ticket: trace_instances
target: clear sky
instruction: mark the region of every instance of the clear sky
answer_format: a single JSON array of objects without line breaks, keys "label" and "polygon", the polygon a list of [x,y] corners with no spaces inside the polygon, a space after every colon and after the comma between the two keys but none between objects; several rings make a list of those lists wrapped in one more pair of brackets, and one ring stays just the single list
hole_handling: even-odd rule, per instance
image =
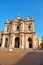
[{"label": "clear sky", "polygon": [[22,18],[27,18],[29,16],[33,18],[34,18],[35,22],[34,20],[35,24],[34,22],[35,31],[37,34],[37,35],[41,37],[42,35],[43,37],[43,0],[0,0],[0,30],[4,30],[4,22],[8,19],[15,19],[17,16],[19,11]]}]

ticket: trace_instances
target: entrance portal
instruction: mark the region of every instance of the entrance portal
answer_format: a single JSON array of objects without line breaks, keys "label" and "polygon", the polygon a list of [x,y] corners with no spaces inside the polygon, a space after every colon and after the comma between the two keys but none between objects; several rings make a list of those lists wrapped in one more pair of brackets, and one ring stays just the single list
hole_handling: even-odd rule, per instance
[{"label": "entrance portal", "polygon": [[17,37],[15,39],[15,48],[19,48],[20,43],[20,39],[21,38]]},{"label": "entrance portal", "polygon": [[6,38],[5,42],[5,46],[7,49],[8,45],[8,38]]},{"label": "entrance portal", "polygon": [[32,48],[32,43],[29,43],[29,48]]},{"label": "entrance portal", "polygon": [[2,44],[2,39],[1,37],[0,48]]},{"label": "entrance portal", "polygon": [[29,46],[29,48],[32,48],[32,39],[30,38],[28,38]]},{"label": "entrance portal", "polygon": [[0,46],[1,48],[1,44],[0,42]]}]

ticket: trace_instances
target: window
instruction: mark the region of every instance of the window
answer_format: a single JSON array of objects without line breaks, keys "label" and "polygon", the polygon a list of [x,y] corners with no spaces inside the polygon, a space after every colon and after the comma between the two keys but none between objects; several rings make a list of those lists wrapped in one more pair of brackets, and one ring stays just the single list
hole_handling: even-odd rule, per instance
[{"label": "window", "polygon": [[18,27],[20,26],[17,26],[17,30],[18,32],[20,28]]},{"label": "window", "polygon": [[31,28],[30,24],[28,27],[29,31]]},{"label": "window", "polygon": [[17,21],[20,23],[20,20]]},{"label": "window", "polygon": [[0,35],[3,36],[3,34]]},{"label": "window", "polygon": [[9,30],[9,28],[7,28],[7,33]]},{"label": "window", "polygon": [[11,31],[12,30],[13,32],[14,26],[14,25],[13,23]]},{"label": "window", "polygon": [[22,32],[23,27],[23,23],[21,23],[20,29]]}]

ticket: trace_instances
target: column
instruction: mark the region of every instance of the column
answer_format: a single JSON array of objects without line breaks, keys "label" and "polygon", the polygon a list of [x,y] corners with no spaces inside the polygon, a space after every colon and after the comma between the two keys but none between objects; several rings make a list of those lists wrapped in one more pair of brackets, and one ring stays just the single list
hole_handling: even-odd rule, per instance
[{"label": "column", "polygon": [[2,41],[2,47],[6,46],[5,45],[5,36],[4,34]]},{"label": "column", "polygon": [[33,25],[33,33],[34,31],[34,22],[32,23]]},{"label": "column", "polygon": [[13,47],[11,45],[11,36],[9,36],[9,48]]},{"label": "column", "polygon": [[15,31],[15,22],[13,26],[13,31]]},{"label": "column", "polygon": [[24,49],[24,34],[22,37],[22,49]]},{"label": "column", "polygon": [[14,48],[15,44],[15,36],[13,36],[12,39],[12,48]]},{"label": "column", "polygon": [[23,33],[24,31],[24,22],[23,24]]},{"label": "column", "polygon": [[10,44],[10,38],[8,38],[8,48]]},{"label": "column", "polygon": [[32,43],[33,49],[35,49],[35,38],[33,33],[33,36]]},{"label": "column", "polygon": [[25,48],[28,49],[29,47],[28,36],[26,33],[26,44]]},{"label": "column", "polygon": [[15,30],[15,24],[12,24],[12,32],[16,31]]},{"label": "column", "polygon": [[20,35],[20,49],[22,45],[22,35]]},{"label": "column", "polygon": [[26,47],[26,33],[24,36],[24,50]]}]

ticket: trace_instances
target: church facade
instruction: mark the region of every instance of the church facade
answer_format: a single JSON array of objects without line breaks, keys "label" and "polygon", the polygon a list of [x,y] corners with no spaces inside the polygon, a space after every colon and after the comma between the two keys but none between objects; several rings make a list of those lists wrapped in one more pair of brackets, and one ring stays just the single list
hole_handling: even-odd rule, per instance
[{"label": "church facade", "polygon": [[[0,32],[0,37],[1,37],[0,40],[0,47],[13,48],[19,48],[23,49],[34,48],[32,49],[36,48],[40,48],[41,46],[41,42],[42,42],[40,38],[35,34],[34,29],[34,19],[30,17],[26,18],[25,19],[20,17],[20,15],[18,15],[16,19],[11,20],[7,20],[5,23],[4,30],[3,32]],[[1,36],[1,35],[2,35],[3,36]]]}]

